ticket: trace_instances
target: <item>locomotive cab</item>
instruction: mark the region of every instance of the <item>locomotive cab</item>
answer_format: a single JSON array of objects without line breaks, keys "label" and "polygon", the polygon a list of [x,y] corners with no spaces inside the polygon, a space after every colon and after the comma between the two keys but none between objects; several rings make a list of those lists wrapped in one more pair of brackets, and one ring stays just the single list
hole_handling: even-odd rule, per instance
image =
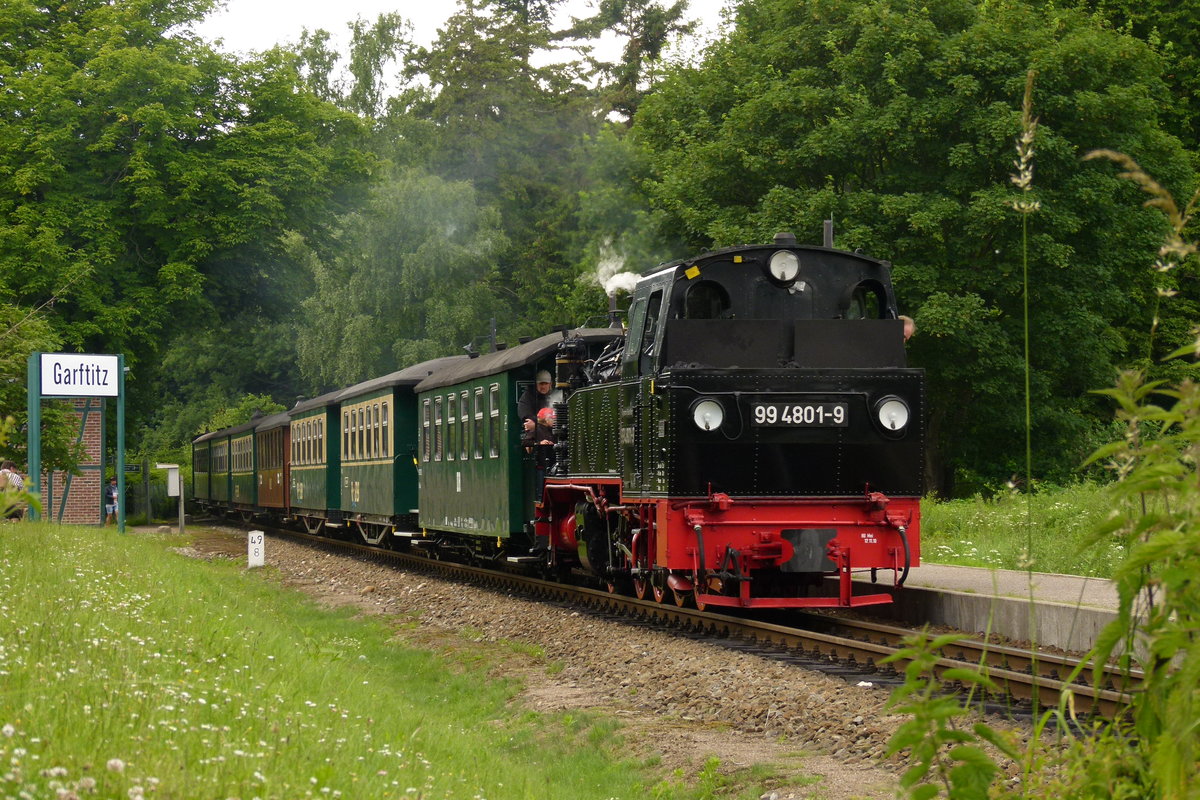
[{"label": "locomotive cab", "polygon": [[[772,251],[732,248],[692,261],[671,265],[644,278],[636,289],[629,316],[629,342],[622,366],[622,379],[648,376],[666,370],[701,366],[714,368],[859,367],[904,367],[903,328],[890,287],[889,264],[858,255],[824,248],[799,248],[793,241],[790,248]],[[771,272],[770,263],[782,253],[791,257],[796,265],[791,278],[784,281]]]}]

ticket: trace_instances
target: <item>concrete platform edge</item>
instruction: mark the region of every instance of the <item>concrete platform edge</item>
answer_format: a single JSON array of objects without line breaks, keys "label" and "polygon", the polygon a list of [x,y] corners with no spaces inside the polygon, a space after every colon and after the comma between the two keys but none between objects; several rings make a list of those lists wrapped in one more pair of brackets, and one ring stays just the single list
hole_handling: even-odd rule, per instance
[{"label": "concrete platform edge", "polygon": [[1108,610],[1046,602],[1031,604],[1026,600],[990,595],[910,587],[894,593],[895,602],[889,605],[870,607],[871,616],[879,616],[909,625],[942,625],[982,636],[990,627],[991,632],[1015,641],[1055,647],[1069,651],[1085,651],[1091,649],[1102,629],[1117,616]]}]

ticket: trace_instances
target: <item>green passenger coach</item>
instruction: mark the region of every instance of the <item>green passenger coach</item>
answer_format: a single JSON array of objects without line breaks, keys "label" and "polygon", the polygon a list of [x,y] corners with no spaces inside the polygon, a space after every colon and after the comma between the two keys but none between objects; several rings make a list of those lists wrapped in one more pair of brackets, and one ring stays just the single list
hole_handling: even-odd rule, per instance
[{"label": "green passenger coach", "polygon": [[431,360],[348,388],[335,397],[341,413],[332,431],[340,440],[340,509],[343,521],[370,544],[378,544],[389,534],[410,534],[417,529],[417,411],[413,388],[436,370],[452,365],[467,356],[454,356]]},{"label": "green passenger coach", "polygon": [[336,431],[338,422],[338,406],[336,398],[340,390],[298,402],[288,413],[290,420],[289,443],[289,501],[292,514],[301,519],[310,533],[317,533],[327,524],[334,528],[340,526],[340,487],[339,476],[340,458],[340,437],[328,435],[330,431]]},{"label": "green passenger coach", "polygon": [[[555,352],[568,333],[558,332],[512,347],[470,359],[440,371],[418,384],[420,526],[431,536],[434,531],[494,538],[497,551],[513,535],[532,537],[533,506],[540,482],[534,455],[521,446],[522,427],[515,408],[522,393],[533,385],[538,370],[555,371]],[[612,329],[581,329],[569,333],[587,340],[609,341],[619,334]]]},{"label": "green passenger coach", "polygon": [[257,504],[257,489],[254,438],[254,429],[258,423],[257,419],[243,425],[233,428],[229,432],[228,456],[230,473],[230,501],[234,508],[242,512],[253,512]]}]

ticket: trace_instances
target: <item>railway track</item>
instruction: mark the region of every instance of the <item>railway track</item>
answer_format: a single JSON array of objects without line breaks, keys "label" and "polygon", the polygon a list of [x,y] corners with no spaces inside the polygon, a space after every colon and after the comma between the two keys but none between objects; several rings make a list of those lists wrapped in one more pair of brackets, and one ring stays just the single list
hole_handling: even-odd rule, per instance
[{"label": "railway track", "polygon": [[[907,661],[902,657],[884,665],[884,659],[898,654],[916,630],[827,614],[789,612],[785,624],[640,599],[593,588],[544,580],[520,573],[439,560],[419,553],[392,550],[256,524],[272,534],[373,560],[398,564],[408,569],[495,590],[516,593],[553,603],[584,608],[634,624],[671,629],[718,644],[858,680],[896,682]],[[988,711],[1007,711],[1019,716],[1065,702],[1071,713],[1081,716],[1094,715],[1110,718],[1120,714],[1140,682],[1140,674],[1127,675],[1105,667],[1095,681],[1094,669],[1082,667],[1078,657],[1009,647],[965,637],[945,646],[934,668],[940,675],[952,669],[984,667],[1002,694],[978,698]]]}]

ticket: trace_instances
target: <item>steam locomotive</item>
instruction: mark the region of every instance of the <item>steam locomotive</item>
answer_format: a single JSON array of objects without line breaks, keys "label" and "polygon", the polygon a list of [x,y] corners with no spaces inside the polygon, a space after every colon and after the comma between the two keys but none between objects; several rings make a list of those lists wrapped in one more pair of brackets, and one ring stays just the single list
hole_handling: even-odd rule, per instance
[{"label": "steam locomotive", "polygon": [[[369,543],[594,583],[661,602],[746,608],[845,607],[891,602],[890,591],[856,592],[855,573],[889,572],[895,587],[919,561],[925,406],[923,371],[908,367],[888,263],[856,253],[800,244],[788,233],[768,245],[731,247],[652,268],[637,278],[626,324],[558,331],[489,353],[436,359],[299,403],[287,412],[200,436],[193,443],[195,502],[219,513],[273,516],[325,535],[358,537]],[[554,444],[524,444],[516,404],[541,370],[554,374]]]}]

